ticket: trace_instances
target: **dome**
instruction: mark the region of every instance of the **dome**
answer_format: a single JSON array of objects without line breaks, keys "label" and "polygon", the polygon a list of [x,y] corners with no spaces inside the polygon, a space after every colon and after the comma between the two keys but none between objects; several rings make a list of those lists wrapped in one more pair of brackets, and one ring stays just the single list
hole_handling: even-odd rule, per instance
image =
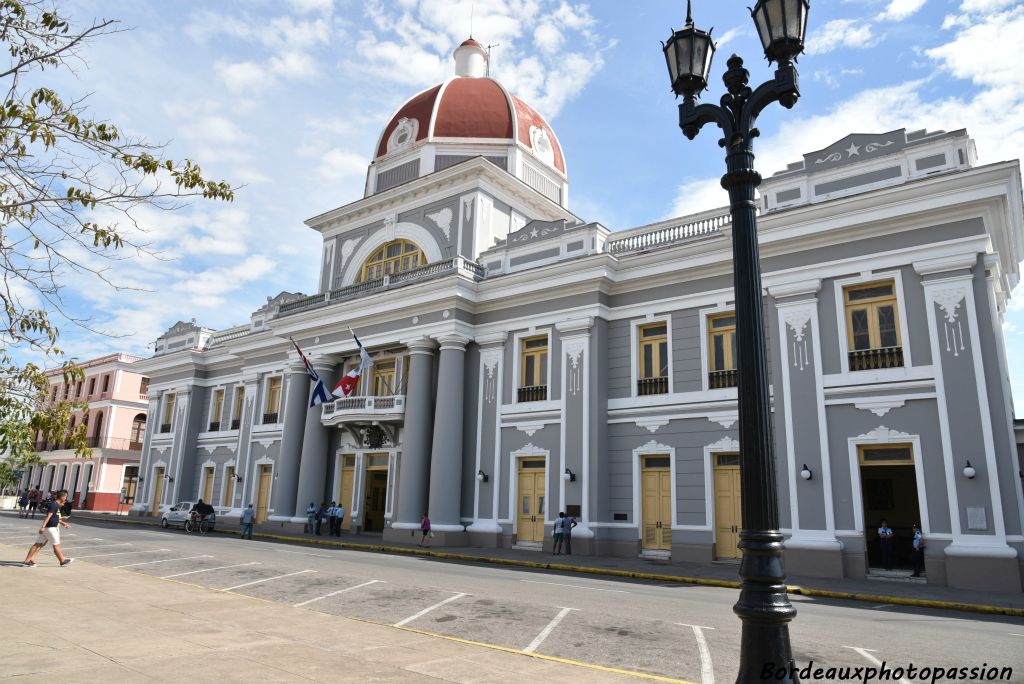
[{"label": "dome", "polygon": [[543,117],[526,103],[511,94],[496,80],[486,76],[487,53],[477,41],[470,37],[455,50],[456,75],[437,85],[422,91],[405,102],[391,118],[381,134],[375,152],[375,162],[423,143],[519,146],[545,165],[565,179],[566,169],[564,157],[554,132]]}]

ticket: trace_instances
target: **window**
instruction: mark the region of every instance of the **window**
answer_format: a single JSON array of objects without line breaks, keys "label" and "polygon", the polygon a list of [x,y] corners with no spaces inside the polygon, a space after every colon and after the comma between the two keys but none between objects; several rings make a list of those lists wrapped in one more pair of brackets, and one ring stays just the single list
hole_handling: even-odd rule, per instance
[{"label": "window", "polygon": [[148,393],[149,387],[149,377],[142,377],[140,384],[140,394],[144,395]]},{"label": "window", "polygon": [[240,385],[235,388],[235,399],[233,404],[232,419],[230,429],[235,430],[239,429],[240,425],[245,389],[244,391],[244,386]]},{"label": "window", "polygon": [[848,287],[844,288],[847,333],[849,370],[853,371],[900,367],[904,365],[898,322],[898,312],[894,281],[890,280]]},{"label": "window", "polygon": [[912,445],[903,444],[901,445],[884,445],[880,446],[868,445],[859,446],[859,458],[861,465],[913,465]]},{"label": "window", "polygon": [[123,504],[133,504],[135,501],[138,483],[138,466],[125,466],[122,485],[122,489],[124,493]]},{"label": "window", "polygon": [[175,398],[175,394],[167,394],[165,398],[163,417],[161,422],[160,433],[168,433],[171,431]]},{"label": "window", "polygon": [[80,398],[81,398],[83,394],[84,385],[83,381],[78,381],[76,388],[76,396]]},{"label": "window", "polygon": [[70,383],[66,383],[64,386],[63,400],[67,400],[69,398],[70,388]]},{"label": "window", "polygon": [[669,390],[668,385],[668,366],[669,360],[668,337],[668,322],[661,322],[642,326],[638,330],[639,347],[637,391],[637,395],[667,394]]},{"label": "window", "polygon": [[219,431],[220,429],[224,397],[224,389],[215,389],[211,405],[211,413],[209,425],[209,431]]},{"label": "window", "polygon": [[392,360],[373,364],[373,397],[390,396],[396,394],[394,387],[395,386],[396,362]]},{"label": "window", "polygon": [[713,389],[735,387],[737,383],[736,362],[736,322],[735,313],[731,312],[709,316],[707,320],[708,340],[708,388]]},{"label": "window", "polygon": [[95,392],[95,388],[96,378],[94,377],[89,379],[88,392],[88,396],[92,396]]},{"label": "window", "polygon": [[281,391],[282,379],[279,375],[268,379],[267,386],[267,394],[265,404],[265,410],[263,416],[263,424],[274,424],[278,422],[281,398]]},{"label": "window", "polygon": [[108,374],[103,376],[102,388],[101,393],[106,394],[109,390],[110,378],[112,377]]},{"label": "window", "polygon": [[548,339],[545,335],[521,340],[520,353],[520,384],[518,390],[518,401],[523,402],[547,400],[548,344]]},{"label": "window", "polygon": [[54,385],[52,391],[52,395],[51,400],[55,402],[57,400],[58,390],[59,392],[59,387],[58,385]]},{"label": "window", "polygon": [[130,449],[134,450],[141,449],[145,437],[146,427],[146,414],[136,414],[133,420],[130,436]]},{"label": "window", "polygon": [[427,263],[425,257],[421,249],[410,241],[400,239],[388,243],[377,249],[367,260],[360,275],[360,281],[376,280],[384,276],[411,270]]}]

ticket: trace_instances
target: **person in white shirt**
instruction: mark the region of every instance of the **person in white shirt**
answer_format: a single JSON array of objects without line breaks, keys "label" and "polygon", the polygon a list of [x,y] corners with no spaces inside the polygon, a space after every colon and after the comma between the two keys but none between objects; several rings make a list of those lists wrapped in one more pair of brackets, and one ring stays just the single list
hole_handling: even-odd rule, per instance
[{"label": "person in white shirt", "polygon": [[564,536],[564,526],[565,516],[564,512],[559,512],[554,524],[553,533],[553,555],[560,555],[562,549]]},{"label": "person in white shirt", "polygon": [[881,562],[883,567],[888,570],[892,570],[892,548],[894,536],[893,531],[888,525],[887,520],[882,519],[878,531],[880,550]]},{"label": "person in white shirt", "polygon": [[344,519],[345,511],[344,505],[340,503],[335,507],[336,515],[336,519],[335,536],[340,538],[341,528]]},{"label": "person in white shirt", "polygon": [[306,512],[307,516],[307,521],[305,531],[308,534],[313,534],[315,530],[317,508],[314,502],[311,502],[308,507]]}]

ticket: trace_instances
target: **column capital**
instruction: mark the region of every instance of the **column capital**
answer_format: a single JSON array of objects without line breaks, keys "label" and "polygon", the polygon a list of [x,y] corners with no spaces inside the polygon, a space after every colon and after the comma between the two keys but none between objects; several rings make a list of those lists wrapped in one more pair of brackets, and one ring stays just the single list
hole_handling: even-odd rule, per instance
[{"label": "column capital", "polygon": [[421,354],[432,355],[437,348],[436,342],[432,339],[428,337],[421,337],[410,340],[406,340],[402,342],[409,350],[410,355]]},{"label": "column capital", "polygon": [[503,344],[507,339],[508,335],[507,331],[501,331],[501,332],[478,335],[475,338],[476,343],[481,346]]},{"label": "column capital", "polygon": [[917,261],[912,263],[914,270],[920,275],[933,275],[939,273],[972,269],[977,264],[977,252],[969,252],[960,254]]},{"label": "column capital", "polygon": [[467,344],[472,341],[471,338],[455,333],[438,335],[437,339],[440,344],[440,349],[443,351],[447,350],[464,351]]},{"label": "column capital", "polygon": [[589,316],[588,317],[573,319],[556,323],[555,327],[561,334],[574,333],[587,334],[593,326],[594,318]]},{"label": "column capital", "polygon": [[816,299],[816,294],[821,290],[821,278],[788,282],[772,285],[766,288],[768,292],[772,297],[777,299],[799,295],[810,295],[812,299]]}]

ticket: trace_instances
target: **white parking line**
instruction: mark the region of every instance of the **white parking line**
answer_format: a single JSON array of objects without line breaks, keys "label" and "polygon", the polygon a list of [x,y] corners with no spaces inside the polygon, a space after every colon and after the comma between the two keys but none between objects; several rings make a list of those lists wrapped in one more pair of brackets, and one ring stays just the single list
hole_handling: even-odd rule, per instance
[{"label": "white parking line", "polygon": [[463,593],[458,593],[446,599],[415,614],[396,623],[394,626],[399,627],[403,626],[447,604],[469,594]]},{"label": "white parking line", "polygon": [[308,573],[315,573],[315,570],[308,569],[299,571],[253,581],[222,589],[222,591],[226,592],[253,585],[274,580],[301,574]]},{"label": "white parking line", "polygon": [[[134,544],[128,543],[118,543],[114,544],[105,544],[88,546],[78,547],[71,549],[63,549],[68,553],[80,550],[85,551],[100,548],[104,548],[124,546],[128,545],[129,546]],[[86,540],[77,540],[71,543],[76,544]]]},{"label": "white parking line", "polygon": [[[0,537],[0,543],[5,542],[11,540],[38,537],[38,532],[30,534],[15,535],[4,537]],[[60,536],[65,537],[78,536],[73,533],[65,533]]]},{"label": "white parking line", "polygon": [[317,557],[326,558],[337,558],[337,556],[333,556],[324,554],[317,554],[304,552],[300,552],[278,549],[278,552],[291,554]]},{"label": "white parking line", "polygon": [[703,633],[705,629],[714,629],[716,628],[682,623],[675,623],[680,626],[689,627],[693,630],[698,647],[701,663],[701,684],[714,684],[714,675],[712,661],[710,651],[706,640]]},{"label": "white parking line", "polygon": [[260,564],[259,562],[247,562],[249,563],[244,563],[225,566],[221,566],[196,570],[179,573],[159,577],[162,579],[174,578],[184,576],[218,570],[255,565]]},{"label": "white parking line", "polygon": [[522,649],[528,653],[535,652],[563,619],[570,612],[577,609],[563,607],[561,610],[525,649]]},{"label": "white parking line", "polygon": [[[875,649],[870,649],[848,646],[842,646],[845,648],[853,650],[861,655],[875,665],[879,667],[883,666],[883,662],[870,653],[877,652]],[[897,681],[903,684],[908,684],[906,679],[901,678]]]},{"label": "white parking line", "polygon": [[377,583],[381,583],[384,581],[378,580],[371,580],[361,584],[349,587],[330,593],[326,595],[307,600],[299,603],[293,604],[293,607],[300,607],[328,598],[364,587]]},{"label": "white parking line", "polygon": [[523,579],[521,582],[556,586],[573,588],[591,590],[615,593],[632,593],[624,590],[617,590],[601,588],[570,584],[564,584],[551,582],[527,580]]},{"label": "white parking line", "polygon": [[86,556],[77,556],[74,558],[79,559],[125,555],[143,553],[170,552],[169,549],[158,549],[154,550],[149,550],[129,551],[101,554]]},{"label": "white parking line", "polygon": [[184,560],[204,558],[211,558],[214,556],[204,555],[199,555],[199,556],[165,559],[128,564],[124,565],[110,566],[114,569],[133,567],[144,565],[161,563]]}]

